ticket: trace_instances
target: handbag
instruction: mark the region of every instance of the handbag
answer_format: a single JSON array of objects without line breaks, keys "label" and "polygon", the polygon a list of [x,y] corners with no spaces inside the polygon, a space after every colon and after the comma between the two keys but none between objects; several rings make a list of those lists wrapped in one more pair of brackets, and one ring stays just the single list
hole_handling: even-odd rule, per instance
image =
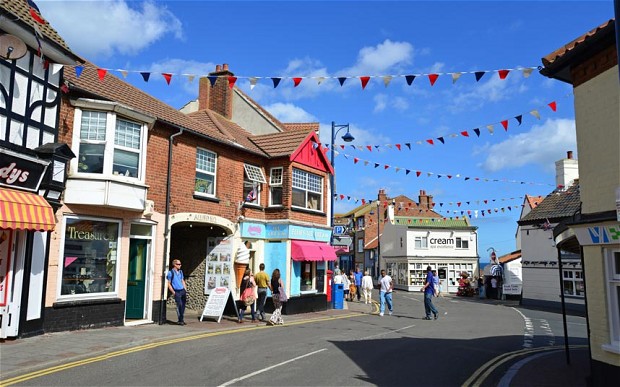
[{"label": "handbag", "polygon": [[281,285],[278,290],[279,290],[279,301],[282,302],[287,302],[288,298],[284,289]]},{"label": "handbag", "polygon": [[247,287],[243,292],[241,296],[241,299],[245,304],[247,306],[254,304],[255,300],[255,297],[253,293],[253,289],[251,287]]}]

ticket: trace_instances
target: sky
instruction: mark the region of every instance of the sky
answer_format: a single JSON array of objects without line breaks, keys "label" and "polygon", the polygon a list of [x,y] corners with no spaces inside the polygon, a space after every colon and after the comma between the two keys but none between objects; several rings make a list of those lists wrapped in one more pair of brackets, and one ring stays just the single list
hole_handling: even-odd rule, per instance
[{"label": "sky", "polygon": [[[61,35],[74,52],[102,68],[127,70],[127,82],[178,109],[198,96],[198,78],[215,70],[216,64],[227,64],[238,79],[236,85],[283,122],[320,122],[320,141],[330,147],[332,123],[336,125],[335,157],[336,185],[336,213],[346,212],[362,204],[362,200],[375,200],[379,189],[385,189],[388,197],[405,195],[417,202],[420,189],[433,196],[436,211],[446,217],[471,216],[470,223],[478,228],[478,250],[482,261],[486,261],[492,248],[500,256],[516,250],[515,231],[525,194],[547,196],[555,187],[555,161],[565,158],[569,149],[577,157],[572,86],[540,75],[536,68],[542,65],[541,58],[614,17],[613,1],[326,1],[132,1],[122,0],[70,1],[38,0],[41,13]],[[346,124],[355,140],[342,147]],[[149,82],[144,81],[139,72],[152,72]],[[173,73],[169,86],[160,73]],[[511,70],[502,81],[499,70]],[[416,75],[410,86],[405,75]],[[275,89],[272,78],[283,78]],[[371,77],[363,89],[361,77]],[[303,77],[296,88],[293,77]],[[430,74],[439,74],[433,86]],[[534,68],[529,77],[523,69]],[[196,75],[193,82],[184,74]],[[475,72],[484,72],[478,81]],[[342,86],[337,77],[346,77]],[[252,88],[250,78],[258,78]],[[509,121],[505,130],[501,121]],[[516,116],[523,116],[519,126]]]}]

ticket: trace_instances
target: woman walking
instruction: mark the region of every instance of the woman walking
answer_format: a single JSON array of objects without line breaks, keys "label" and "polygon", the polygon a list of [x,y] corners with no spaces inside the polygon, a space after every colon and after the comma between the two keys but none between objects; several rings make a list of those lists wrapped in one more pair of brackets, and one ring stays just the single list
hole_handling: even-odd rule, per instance
[{"label": "woman walking", "polygon": [[246,309],[249,304],[251,311],[252,323],[256,323],[255,304],[254,289],[256,285],[250,269],[246,269],[246,270],[242,279],[240,289],[241,298],[238,304],[239,314],[239,318],[238,323],[243,323],[244,314]]},{"label": "woman walking", "polygon": [[361,286],[365,302],[365,304],[367,304],[371,303],[371,294],[373,287],[373,281],[371,276],[370,276],[368,271],[366,270],[362,279],[362,281]]},{"label": "woman walking", "polygon": [[269,286],[272,293],[272,298],[274,305],[274,311],[269,320],[268,325],[283,325],[283,320],[281,312],[282,310],[282,303],[280,299],[281,295],[283,299],[287,296],[283,293],[285,288],[284,284],[280,277],[280,273],[279,269],[275,269],[272,274],[271,279]]}]

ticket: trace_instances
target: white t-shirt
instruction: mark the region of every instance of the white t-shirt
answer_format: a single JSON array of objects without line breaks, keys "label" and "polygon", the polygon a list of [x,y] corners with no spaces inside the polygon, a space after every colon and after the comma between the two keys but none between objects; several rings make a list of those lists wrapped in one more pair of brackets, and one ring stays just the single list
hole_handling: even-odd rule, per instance
[{"label": "white t-shirt", "polygon": [[362,285],[361,283],[362,289],[371,289],[374,287],[373,284],[372,277],[369,275],[365,275],[362,279]]},{"label": "white t-shirt", "polygon": [[497,288],[497,280],[494,278],[491,279],[491,284],[492,288]]},{"label": "white t-shirt", "polygon": [[334,284],[342,284],[342,276],[340,275],[335,275],[333,279]]},{"label": "white t-shirt", "polygon": [[388,275],[386,275],[380,279],[380,283],[381,287],[380,290],[384,292],[391,292],[391,286],[392,278]]}]

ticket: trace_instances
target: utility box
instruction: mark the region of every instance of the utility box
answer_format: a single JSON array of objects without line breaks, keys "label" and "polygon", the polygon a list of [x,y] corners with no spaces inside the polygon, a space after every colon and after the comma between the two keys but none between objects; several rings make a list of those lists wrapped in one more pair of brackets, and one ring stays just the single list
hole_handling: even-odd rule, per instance
[{"label": "utility box", "polygon": [[333,284],[332,291],[332,303],[333,309],[343,309],[344,299],[344,289],[343,284]]}]

